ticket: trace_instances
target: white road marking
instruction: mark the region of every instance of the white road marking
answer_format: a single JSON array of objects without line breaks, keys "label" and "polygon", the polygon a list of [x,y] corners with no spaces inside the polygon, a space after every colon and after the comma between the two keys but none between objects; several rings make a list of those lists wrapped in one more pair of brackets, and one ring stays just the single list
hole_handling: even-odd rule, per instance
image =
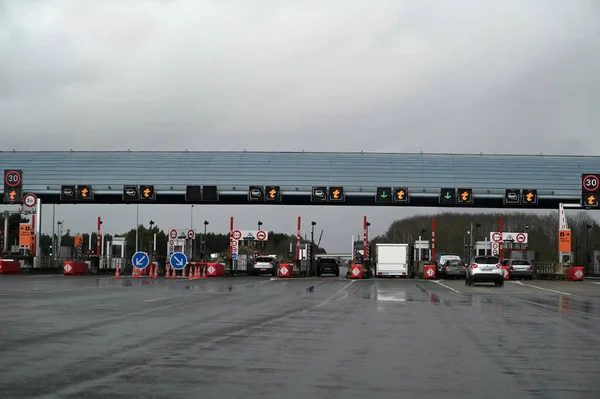
[{"label": "white road marking", "polygon": [[539,287],[534,285],[522,283],[521,281],[517,281],[515,282],[510,282],[513,283],[518,284],[524,286],[535,288],[541,290],[557,293],[558,294],[570,296],[572,294],[556,290],[545,288]]},{"label": "white road marking", "polygon": [[352,284],[356,282],[358,280],[351,280],[350,282],[345,285],[337,292],[335,294],[309,309],[316,309],[324,306],[327,304],[339,295],[343,293],[344,290]]},{"label": "white road marking", "polygon": [[459,291],[446,285],[441,282],[437,280],[428,280],[430,281],[440,285],[456,293],[460,293]]}]

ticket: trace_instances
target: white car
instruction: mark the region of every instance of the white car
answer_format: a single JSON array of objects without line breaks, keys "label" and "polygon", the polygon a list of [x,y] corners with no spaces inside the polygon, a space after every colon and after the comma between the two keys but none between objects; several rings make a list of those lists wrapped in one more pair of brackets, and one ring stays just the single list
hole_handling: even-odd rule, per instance
[{"label": "white car", "polygon": [[494,256],[478,256],[473,259],[466,271],[466,277],[465,281],[467,286],[471,286],[477,282],[493,282],[495,286],[502,287],[504,284],[504,279],[506,271],[501,267],[500,260]]}]

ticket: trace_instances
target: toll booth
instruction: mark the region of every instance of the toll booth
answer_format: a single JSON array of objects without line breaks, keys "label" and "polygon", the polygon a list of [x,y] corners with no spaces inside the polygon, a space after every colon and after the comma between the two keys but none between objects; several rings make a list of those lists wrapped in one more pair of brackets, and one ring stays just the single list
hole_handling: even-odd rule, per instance
[{"label": "toll booth", "polygon": [[492,243],[486,239],[487,240],[481,241],[476,241],[474,249],[475,251],[475,255],[478,256],[486,256],[486,255],[490,256],[492,253]]},{"label": "toll booth", "polygon": [[416,261],[429,261],[431,258],[431,248],[429,240],[416,240],[413,244],[413,259]]},{"label": "toll booth", "polygon": [[107,255],[107,262],[110,269],[114,269],[119,268],[123,271],[127,264],[126,259],[126,241],[125,237],[114,237],[111,241],[106,243],[107,247],[106,253]]}]

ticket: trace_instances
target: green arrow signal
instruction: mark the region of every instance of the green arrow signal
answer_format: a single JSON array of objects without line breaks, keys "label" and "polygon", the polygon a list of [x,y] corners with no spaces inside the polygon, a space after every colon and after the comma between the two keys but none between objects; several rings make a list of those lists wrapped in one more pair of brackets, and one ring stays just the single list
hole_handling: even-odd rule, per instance
[{"label": "green arrow signal", "polygon": [[380,196],[380,197],[384,199],[388,197],[387,193],[384,191],[383,191]]},{"label": "green arrow signal", "polygon": [[451,196],[449,192],[447,192],[445,196],[444,197],[444,198],[449,199],[451,198]]}]

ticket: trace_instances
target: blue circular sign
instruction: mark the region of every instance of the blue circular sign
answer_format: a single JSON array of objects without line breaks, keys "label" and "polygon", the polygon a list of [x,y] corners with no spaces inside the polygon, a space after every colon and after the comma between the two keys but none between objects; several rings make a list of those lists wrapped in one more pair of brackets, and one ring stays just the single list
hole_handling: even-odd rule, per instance
[{"label": "blue circular sign", "polygon": [[148,254],[144,252],[136,252],[132,257],[132,265],[135,267],[139,269],[143,269],[148,266],[150,262]]},{"label": "blue circular sign", "polygon": [[172,267],[178,270],[182,269],[186,266],[188,261],[186,255],[180,252],[175,252],[170,258],[170,263]]}]

